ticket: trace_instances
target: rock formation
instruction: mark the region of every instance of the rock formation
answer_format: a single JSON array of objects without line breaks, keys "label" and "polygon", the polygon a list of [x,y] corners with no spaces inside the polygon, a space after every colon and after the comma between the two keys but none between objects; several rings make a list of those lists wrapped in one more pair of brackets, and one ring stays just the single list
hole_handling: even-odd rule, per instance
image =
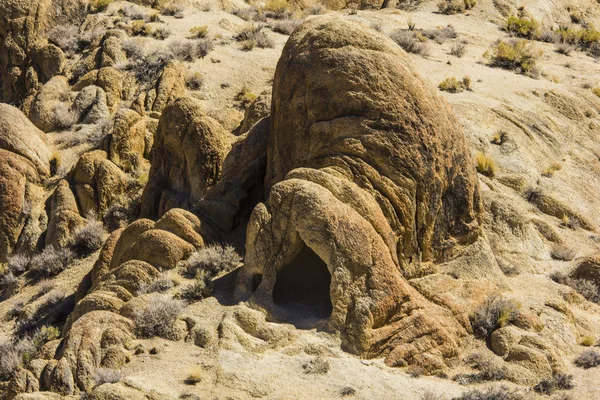
[{"label": "rock formation", "polygon": [[433,264],[450,260],[462,248],[475,242],[480,235],[481,207],[475,174],[460,125],[446,102],[417,75],[406,54],[385,37],[336,19],[322,18],[304,23],[289,39],[278,64],[275,77],[265,186],[268,200],[256,207],[248,225],[245,263],[238,276],[237,294],[240,300],[248,297],[286,319],[285,302],[307,302],[314,307],[320,306],[331,327],[341,332],[347,350],[369,356],[386,355],[390,364],[417,363],[429,370],[443,369],[445,359],[457,355],[459,338],[466,332],[448,311],[429,302],[407,283],[407,279],[426,275]]}]

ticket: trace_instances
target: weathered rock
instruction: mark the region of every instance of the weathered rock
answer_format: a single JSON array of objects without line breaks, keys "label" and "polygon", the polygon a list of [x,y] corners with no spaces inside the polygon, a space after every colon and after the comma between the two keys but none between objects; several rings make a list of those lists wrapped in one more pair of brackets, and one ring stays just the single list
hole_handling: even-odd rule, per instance
[{"label": "weathered rock", "polygon": [[62,76],[56,76],[48,81],[36,94],[28,110],[28,117],[41,131],[48,132],[58,130],[64,127],[66,122],[71,118],[70,113],[69,93],[70,93],[68,82],[66,78]]},{"label": "weathered rock", "polygon": [[25,369],[20,369],[17,373],[15,377],[10,381],[7,391],[4,396],[4,399],[11,400],[15,398],[18,394],[25,393],[30,393],[34,392],[39,391],[39,383],[33,373]]},{"label": "weathered rock", "polygon": [[143,160],[146,153],[146,119],[141,117],[136,111],[126,109],[121,111],[116,114],[110,145],[110,160],[126,171],[135,171],[143,165]]},{"label": "weathered rock", "polygon": [[118,70],[113,67],[105,67],[98,70],[94,70],[89,72],[80,79],[73,87],[74,90],[79,91],[88,86],[93,85],[100,87],[105,91],[107,103],[110,111],[113,112],[117,110],[120,104],[121,100],[128,99],[133,95],[133,91],[135,87],[135,83],[132,77],[128,74]]},{"label": "weathered rock", "polygon": [[20,102],[28,95],[34,94],[40,84],[44,84],[53,76],[61,72],[64,66],[65,55],[55,45],[47,44],[46,39],[48,31],[57,25],[71,23],[78,24],[83,21],[87,13],[88,0],[9,0],[0,3],[0,33],[0,55],[0,101],[9,103]]},{"label": "weathered rock", "polygon": [[171,61],[164,69],[156,83],[155,87],[148,92],[145,99],[145,109],[150,112],[159,114],[163,112],[166,107],[177,99],[183,96],[185,92],[185,77],[187,70],[185,66],[180,61]]},{"label": "weathered rock", "polygon": [[0,104],[0,262],[4,262],[12,252],[32,252],[37,246],[39,238],[46,229],[47,217],[43,206],[44,190],[41,184],[43,179],[49,175],[49,169],[50,151],[44,133],[40,131],[17,109],[8,105]]},{"label": "weathered rock", "polygon": [[58,248],[66,246],[75,231],[84,224],[84,219],[80,216],[76,201],[67,181],[62,180],[51,197],[50,200],[50,217],[48,226],[48,230],[46,234],[46,246],[50,245]]},{"label": "weathered rock", "polygon": [[200,103],[192,98],[181,98],[166,108],[161,117],[153,145],[151,166],[148,182],[143,191],[141,217],[158,218],[171,208],[180,208],[189,209],[204,196],[207,190],[219,181],[223,161],[231,145],[232,135],[226,132],[216,121],[205,114]]},{"label": "weathered rock", "polygon": [[85,217],[89,217],[93,215],[104,215],[112,203],[119,199],[129,188],[129,179],[126,174],[113,163],[107,159],[107,153],[100,150],[96,150],[82,155],[75,167],[73,176],[75,193],[81,209],[81,214]]},{"label": "weathered rock", "polygon": [[271,104],[272,92],[270,88],[261,93],[251,104],[245,111],[244,119],[241,124],[239,129],[239,133],[245,133],[249,131],[258,121],[269,116],[271,112]]},{"label": "weathered rock", "polygon": [[495,353],[500,356],[506,356],[514,345],[518,344],[522,337],[524,333],[519,329],[511,325],[498,329],[493,332],[491,336],[491,347],[494,352]]},{"label": "weathered rock", "polygon": [[34,126],[20,110],[7,104],[0,103],[0,148],[24,157],[34,165],[38,173],[42,176],[47,176],[49,173],[49,165],[51,153],[46,135]]},{"label": "weathered rock", "polygon": [[92,85],[90,85],[82,89],[77,95],[72,106],[72,110],[77,121],[84,124],[95,124],[101,122],[110,116],[109,109],[107,103],[107,98],[106,94],[102,88]]},{"label": "weathered rock", "polygon": [[284,320],[292,310],[286,308],[286,302],[305,302],[322,309],[330,327],[341,332],[344,347],[353,352],[372,357],[384,355],[389,365],[408,363],[421,365],[428,372],[445,368],[445,359],[458,355],[458,340],[466,332],[448,310],[429,302],[405,280],[431,270],[427,264],[449,261],[462,249],[477,241],[480,234],[481,207],[476,178],[460,125],[446,102],[418,76],[405,53],[384,36],[355,24],[330,18],[308,20],[291,35],[278,64],[275,76],[265,185],[269,200],[255,208],[248,225],[245,264],[239,273],[236,293],[239,299],[249,298]]},{"label": "weathered rock", "polygon": [[573,278],[577,279],[581,279],[590,281],[600,288],[600,257],[596,256],[591,257],[587,257],[579,260],[577,265],[571,274]]}]

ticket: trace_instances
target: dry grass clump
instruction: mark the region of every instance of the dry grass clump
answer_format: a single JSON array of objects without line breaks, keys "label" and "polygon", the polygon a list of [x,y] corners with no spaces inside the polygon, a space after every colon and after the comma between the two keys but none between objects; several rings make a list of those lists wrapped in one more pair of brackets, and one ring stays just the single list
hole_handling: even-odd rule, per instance
[{"label": "dry grass clump", "polygon": [[118,370],[110,368],[97,368],[94,375],[95,386],[99,386],[105,383],[116,383],[122,380],[124,376],[122,372]]},{"label": "dry grass clump", "polygon": [[427,44],[425,42],[427,39],[423,36],[418,36],[416,32],[397,29],[390,34],[390,38],[406,51],[410,53],[419,54],[424,56],[428,55],[429,51]]},{"label": "dry grass clump", "polygon": [[208,28],[207,24],[202,26],[197,26],[190,29],[191,38],[200,39],[207,37],[208,33]]},{"label": "dry grass clump", "polygon": [[504,30],[515,36],[523,38],[532,39],[538,39],[540,35],[541,31],[541,26],[539,22],[532,17],[527,16],[523,13],[519,13],[522,15],[516,16],[510,16],[508,17],[504,27]]},{"label": "dry grass clump", "polygon": [[454,77],[447,78],[438,85],[438,87],[440,90],[452,93],[457,93],[461,92],[465,90],[471,90],[471,81],[470,77],[466,76],[460,81]]},{"label": "dry grass clump", "polygon": [[583,346],[588,346],[586,347],[594,346],[594,345],[596,342],[596,340],[594,336],[590,335],[585,335],[587,336],[583,336],[579,341],[579,344]]},{"label": "dry grass clump", "polygon": [[104,238],[107,233],[102,223],[102,222],[94,220],[88,220],[85,225],[76,230],[69,244],[70,247],[78,257],[85,257],[99,249],[100,249],[104,241]]},{"label": "dry grass clump", "polygon": [[90,2],[90,6],[92,11],[99,12],[106,10],[107,7],[115,0],[94,0]]},{"label": "dry grass clump", "polygon": [[551,279],[557,283],[568,286],[570,287],[589,301],[597,303],[600,303],[600,288],[590,280],[582,279],[576,279],[569,276],[561,272],[555,272],[550,275]]},{"label": "dry grass clump", "polygon": [[600,97],[600,87],[596,87],[591,89],[593,94],[594,94],[599,97]]},{"label": "dry grass clump", "polygon": [[143,294],[156,293],[163,293],[171,289],[180,283],[171,278],[163,275],[157,279],[150,283],[144,285],[138,290],[137,294],[139,295]]},{"label": "dry grass clump", "polygon": [[500,131],[495,132],[493,136],[492,135],[491,143],[498,145],[501,145],[508,140],[508,134],[507,132],[503,130],[498,130]]},{"label": "dry grass clump", "polygon": [[440,44],[444,43],[447,39],[454,39],[458,37],[458,34],[455,29],[452,25],[448,25],[444,27],[428,30],[425,30],[421,33],[426,37],[436,42],[436,43]]},{"label": "dry grass clump", "polygon": [[482,152],[478,152],[476,155],[476,164],[477,172],[489,177],[492,178],[496,175],[497,171],[497,167],[493,159],[489,156]]},{"label": "dry grass clump", "polygon": [[516,390],[513,390],[504,385],[500,385],[502,386],[490,387],[483,389],[473,389],[466,392],[462,394],[458,397],[455,397],[451,400],[523,400],[524,396]]},{"label": "dry grass clump", "polygon": [[447,15],[451,15],[455,14],[464,13],[465,11],[473,9],[477,4],[476,0],[443,0],[438,3],[438,11],[443,14]]},{"label": "dry grass clump", "polygon": [[134,20],[131,24],[131,31],[133,36],[151,36],[152,34],[152,29],[145,21],[141,20]]},{"label": "dry grass clump", "polygon": [[255,8],[251,7],[244,7],[246,8],[233,9],[232,14],[248,22],[259,19],[262,19],[258,16],[260,15],[259,11]]},{"label": "dry grass clump", "polygon": [[191,90],[198,90],[202,88],[204,84],[204,78],[202,74],[198,72],[194,72],[192,73],[188,73],[185,78],[185,82],[187,87]]},{"label": "dry grass clump", "polygon": [[554,31],[556,38],[555,40],[561,43],[572,45],[594,57],[600,57],[600,32],[594,28],[590,27],[579,29],[575,29],[571,27],[564,27],[564,26]]},{"label": "dry grass clump", "polygon": [[539,71],[537,67],[537,63],[541,53],[535,49],[533,45],[524,40],[515,40],[508,42],[500,41],[494,46],[491,59],[491,65],[497,67],[509,70],[535,78],[539,75]]},{"label": "dry grass clump", "polygon": [[181,17],[183,16],[184,7],[182,3],[178,1],[172,1],[166,3],[161,6],[160,11],[161,14],[166,16],[170,16]]},{"label": "dry grass clump", "polygon": [[444,400],[445,398],[446,397],[442,394],[437,394],[432,391],[428,390],[426,390],[421,396],[420,400]]},{"label": "dry grass clump", "polygon": [[244,27],[235,37],[236,41],[241,42],[241,49],[245,51],[251,51],[254,47],[265,48],[273,48],[274,44],[273,40],[269,38],[262,30],[264,26],[259,24],[255,25],[250,24]]},{"label": "dry grass clump", "polygon": [[327,373],[330,369],[330,364],[328,360],[323,357],[317,357],[302,365],[305,374],[322,375]]},{"label": "dry grass clump", "polygon": [[545,177],[552,177],[558,171],[562,170],[562,166],[559,162],[554,162],[542,171],[541,175]]},{"label": "dry grass clump", "polygon": [[484,338],[489,336],[495,330],[509,324],[518,316],[521,305],[517,301],[510,299],[504,299],[497,295],[491,295],[479,308],[471,317],[471,322],[473,330],[476,335]]},{"label": "dry grass clump", "polygon": [[48,246],[40,253],[31,258],[29,265],[29,270],[39,277],[52,277],[58,274],[67,268],[70,264],[74,255],[72,251],[66,248],[60,249],[56,249],[52,246]]},{"label": "dry grass clump", "polygon": [[278,19],[283,19],[290,18],[292,14],[290,5],[287,0],[267,0],[264,6],[265,16],[269,18]]},{"label": "dry grass clump", "polygon": [[139,309],[135,310],[134,319],[136,335],[146,338],[157,336],[169,339],[174,337],[173,327],[178,316],[184,307],[184,302],[173,299],[164,295],[156,295],[149,298],[147,304]]},{"label": "dry grass clump", "polygon": [[189,372],[189,373],[184,382],[185,383],[189,385],[196,385],[196,384],[201,382],[203,373],[202,369],[198,368],[196,368]]},{"label": "dry grass clump", "polygon": [[600,353],[596,350],[592,349],[588,349],[581,353],[574,361],[575,365],[581,368],[587,369],[596,367],[600,366]]},{"label": "dry grass clump", "polygon": [[458,42],[460,43],[455,43],[452,47],[450,51],[450,54],[459,58],[462,58],[466,53],[467,48],[467,44],[463,42]]}]

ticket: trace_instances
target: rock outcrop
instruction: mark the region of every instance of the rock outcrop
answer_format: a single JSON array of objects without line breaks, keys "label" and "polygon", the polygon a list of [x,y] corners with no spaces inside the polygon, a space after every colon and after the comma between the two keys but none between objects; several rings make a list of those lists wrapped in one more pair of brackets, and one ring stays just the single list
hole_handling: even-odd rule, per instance
[{"label": "rock outcrop", "polygon": [[65,63],[65,56],[59,48],[46,42],[45,34],[56,25],[71,23],[82,23],[87,13],[88,5],[88,0],[7,0],[0,2],[0,63],[0,102],[22,102],[25,97],[34,94],[37,89],[51,78],[61,72]]},{"label": "rock outcrop", "polygon": [[179,99],[165,109],[161,116],[154,140],[149,178],[142,197],[142,216],[148,218],[159,218],[171,208],[182,208],[189,209],[205,195],[208,189],[217,183],[221,175],[222,163],[231,147],[232,135],[225,131],[218,122],[205,114],[200,103],[196,100],[184,97]]},{"label": "rock outcrop", "polygon": [[38,239],[44,230],[47,222],[43,201],[44,194],[41,185],[43,179],[49,176],[51,154],[45,134],[36,128],[17,108],[4,104],[0,104],[0,245],[0,262],[5,261],[10,254],[16,250],[28,252],[36,248]]},{"label": "rock outcrop", "polygon": [[248,298],[283,319],[289,319],[294,311],[288,304],[304,302],[325,317],[330,327],[341,332],[345,349],[367,356],[386,356],[390,365],[419,364],[429,372],[445,368],[445,359],[457,356],[459,339],[469,328],[458,323],[450,311],[427,300],[406,280],[432,273],[432,265],[450,260],[462,249],[480,238],[481,206],[475,173],[460,125],[447,103],[417,75],[406,54],[387,38],[369,29],[331,18],[321,18],[307,21],[293,33],[285,47],[275,74],[265,186],[267,201],[256,207],[248,225],[245,264],[238,275],[237,299]]}]

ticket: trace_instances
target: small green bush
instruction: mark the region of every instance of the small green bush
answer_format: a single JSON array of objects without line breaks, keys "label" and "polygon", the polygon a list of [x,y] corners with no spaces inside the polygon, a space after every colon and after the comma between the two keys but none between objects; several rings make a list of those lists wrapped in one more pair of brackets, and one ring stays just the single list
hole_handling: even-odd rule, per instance
[{"label": "small green bush", "polygon": [[208,34],[208,26],[205,25],[201,26],[197,26],[189,30],[193,38],[201,39],[206,37]]},{"label": "small green bush", "polygon": [[438,85],[440,90],[452,93],[457,93],[461,92],[465,90],[470,90],[471,81],[470,77],[466,76],[460,81],[454,77],[447,78]]},{"label": "small green bush", "polygon": [[488,337],[493,331],[506,325],[512,322],[517,315],[519,314],[520,304],[514,300],[503,299],[498,295],[492,295],[485,301],[479,309],[475,312],[471,318],[471,323],[475,334],[481,337]]},{"label": "small green bush", "polygon": [[525,16],[509,16],[504,27],[504,30],[518,37],[530,39],[536,39],[540,37],[541,27],[539,22],[533,18]]},{"label": "small green bush", "polygon": [[515,71],[521,74],[527,75],[531,77],[537,77],[539,73],[537,66],[537,62],[542,52],[536,51],[533,45],[522,39],[509,42],[500,41],[493,49],[493,53],[491,59],[491,65],[493,66]]}]

